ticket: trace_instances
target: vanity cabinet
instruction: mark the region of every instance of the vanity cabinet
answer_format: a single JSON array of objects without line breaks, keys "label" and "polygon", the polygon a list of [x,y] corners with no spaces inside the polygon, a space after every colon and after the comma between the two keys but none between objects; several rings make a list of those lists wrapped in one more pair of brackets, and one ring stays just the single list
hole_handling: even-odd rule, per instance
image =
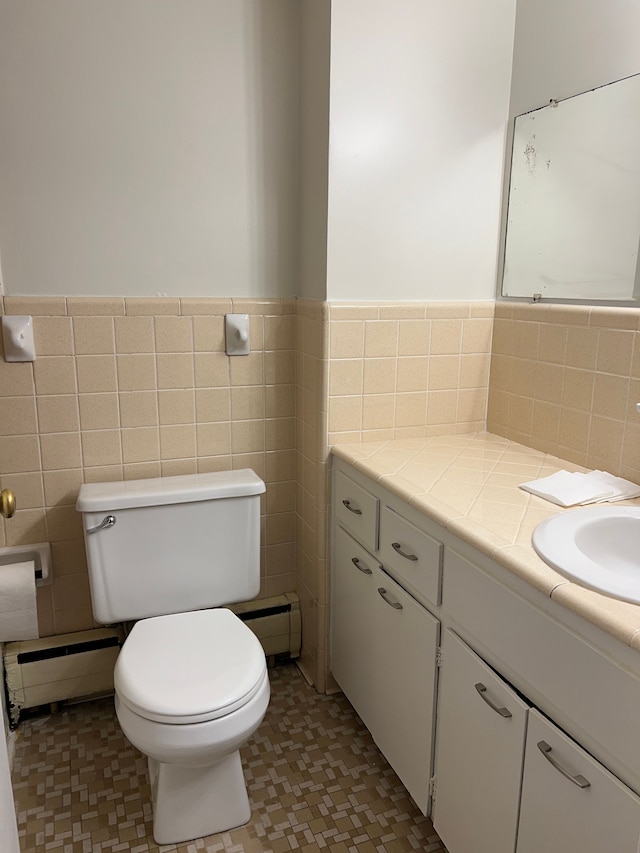
[{"label": "vanity cabinet", "polygon": [[430,816],[449,853],[638,853],[640,846],[640,740],[636,734],[640,717],[640,665],[636,653],[556,603],[388,490],[341,460],[334,459],[331,643],[331,672],[421,810]]},{"label": "vanity cabinet", "polygon": [[451,853],[513,853],[516,842],[523,758],[526,738],[528,704],[448,628],[444,633],[442,647],[442,664],[439,687],[436,764],[437,770],[432,822]]},{"label": "vanity cabinet", "polygon": [[382,568],[381,564],[339,524],[335,530],[332,588],[332,615],[331,666],[332,674],[369,730],[373,738],[423,813],[427,814],[431,773],[436,679],[436,658],[439,641],[439,622]]}]

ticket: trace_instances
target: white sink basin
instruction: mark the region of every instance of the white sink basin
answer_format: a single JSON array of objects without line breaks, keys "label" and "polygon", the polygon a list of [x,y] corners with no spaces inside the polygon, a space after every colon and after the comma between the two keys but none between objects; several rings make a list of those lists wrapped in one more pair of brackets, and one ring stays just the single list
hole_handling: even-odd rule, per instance
[{"label": "white sink basin", "polygon": [[556,515],[540,523],[533,532],[532,543],[539,556],[552,568],[583,585],[613,597],[640,604],[640,507],[589,506]]}]

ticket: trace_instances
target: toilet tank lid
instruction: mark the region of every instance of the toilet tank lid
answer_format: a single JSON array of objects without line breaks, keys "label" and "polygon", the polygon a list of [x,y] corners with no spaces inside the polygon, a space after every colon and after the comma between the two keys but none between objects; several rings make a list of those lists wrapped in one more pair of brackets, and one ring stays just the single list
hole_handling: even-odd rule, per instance
[{"label": "toilet tank lid", "polygon": [[190,502],[224,498],[258,495],[265,492],[265,484],[251,468],[228,471],[172,476],[131,481],[83,484],[80,488],[76,505],[77,510],[84,513],[149,506]]}]

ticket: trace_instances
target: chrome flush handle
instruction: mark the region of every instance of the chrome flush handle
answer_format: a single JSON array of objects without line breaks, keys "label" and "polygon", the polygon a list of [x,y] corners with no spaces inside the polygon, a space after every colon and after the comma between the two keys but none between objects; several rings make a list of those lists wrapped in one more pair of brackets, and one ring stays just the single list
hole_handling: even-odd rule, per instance
[{"label": "chrome flush handle", "polygon": [[103,529],[110,528],[116,524],[116,517],[113,515],[107,515],[102,521],[101,523],[96,526],[87,529],[86,532],[87,534],[91,534]]}]

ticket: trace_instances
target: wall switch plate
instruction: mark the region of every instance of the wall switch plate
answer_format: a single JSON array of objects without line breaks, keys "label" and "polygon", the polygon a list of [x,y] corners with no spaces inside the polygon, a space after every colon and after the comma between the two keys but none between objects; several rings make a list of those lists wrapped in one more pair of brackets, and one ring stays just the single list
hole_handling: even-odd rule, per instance
[{"label": "wall switch plate", "polygon": [[21,315],[3,315],[2,323],[5,357],[6,362],[21,362],[32,361],[36,360],[32,317]]}]

